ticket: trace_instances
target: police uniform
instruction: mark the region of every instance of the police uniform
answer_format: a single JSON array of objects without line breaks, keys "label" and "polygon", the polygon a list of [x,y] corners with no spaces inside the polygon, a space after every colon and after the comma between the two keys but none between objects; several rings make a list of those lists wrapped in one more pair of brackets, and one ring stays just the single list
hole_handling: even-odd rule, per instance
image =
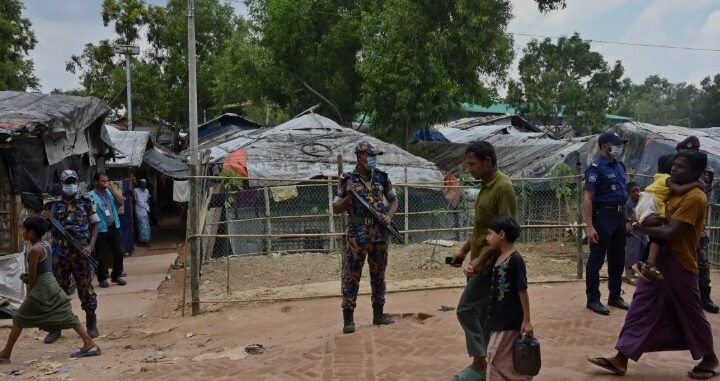
[{"label": "police uniform", "polygon": [[[92,284],[95,270],[87,258],[69,245],[58,232],[52,230],[53,272],[58,283],[63,290],[69,294],[73,280],[81,302],[81,307],[86,313],[86,321],[89,333],[97,330],[95,313],[97,306],[97,299]],[[96,207],[93,201],[89,196],[78,193],[74,198],[68,201],[61,196],[56,198],[49,206],[50,215],[60,223],[68,233],[72,234],[81,245],[88,245],[90,240],[91,224],[97,223],[99,219],[96,213]],[[64,173],[60,177],[70,176]]]},{"label": "police uniform", "polygon": [[599,238],[599,242],[590,244],[590,252],[586,269],[586,292],[588,305],[600,301],[599,281],[599,273],[607,254],[608,268],[608,276],[609,300],[621,300],[621,286],[624,263],[626,236],[625,226],[627,221],[625,206],[628,198],[626,172],[624,164],[618,160],[609,160],[600,155],[585,171],[585,190],[594,192],[592,207],[592,221]]},{"label": "police uniform", "polygon": [[[373,324],[378,325],[389,324],[393,321],[383,314],[383,309],[386,289],[385,278],[388,256],[388,233],[384,226],[374,220],[357,198],[353,197],[351,204],[347,210],[348,216],[348,225],[346,235],[346,250],[343,258],[342,281],[342,308],[345,322],[344,333],[354,332],[354,324],[352,315],[355,308],[363,266],[367,258],[369,269],[372,294],[373,318]],[[335,199],[335,203],[341,202],[349,194],[348,189],[352,189],[373,208],[382,215],[387,215],[390,206],[385,202],[392,202],[396,197],[392,184],[387,173],[376,168],[370,170],[369,178],[363,178],[356,168],[353,172],[346,173],[342,175]],[[373,147],[369,142],[362,141],[356,145],[356,153],[369,152],[372,157],[383,154]]]}]

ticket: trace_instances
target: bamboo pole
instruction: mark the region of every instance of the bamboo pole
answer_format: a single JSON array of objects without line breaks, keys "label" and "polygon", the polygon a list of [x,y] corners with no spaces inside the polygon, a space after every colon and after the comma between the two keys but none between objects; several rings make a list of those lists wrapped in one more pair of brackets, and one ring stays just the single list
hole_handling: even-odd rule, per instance
[{"label": "bamboo pole", "polygon": [[406,243],[410,243],[409,236],[407,232],[409,229],[409,190],[409,186],[407,185],[408,177],[408,170],[406,166],[404,169],[404,179],[405,183],[404,188],[404,226],[406,233],[404,233],[404,240]]},{"label": "bamboo pole", "polygon": [[[329,229],[331,234],[335,234],[335,227],[333,209],[333,201],[334,197],[332,189],[332,184],[329,180],[327,185],[328,205],[328,211],[329,211],[328,215]],[[328,246],[331,251],[335,248],[335,240],[331,237],[329,240],[329,244]]]},{"label": "bamboo pole", "polygon": [[579,155],[576,162],[576,181],[577,203],[577,226],[576,235],[577,263],[577,279],[583,279],[584,272],[582,242],[582,231],[581,224],[584,225],[582,208],[583,206],[582,171],[582,166],[580,162]]},{"label": "bamboo pole", "polygon": [[271,216],[270,207],[270,198],[268,186],[263,188],[264,194],[265,208],[266,230],[266,235],[265,233],[266,240],[266,244],[265,251],[268,252],[272,251],[272,229],[270,217]]}]

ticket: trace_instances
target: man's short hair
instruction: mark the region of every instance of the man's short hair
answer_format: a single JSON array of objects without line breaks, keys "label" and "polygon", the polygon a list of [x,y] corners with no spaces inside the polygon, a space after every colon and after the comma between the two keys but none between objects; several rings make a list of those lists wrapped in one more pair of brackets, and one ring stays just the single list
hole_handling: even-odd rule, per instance
[{"label": "man's short hair", "polygon": [[471,143],[466,149],[466,154],[473,154],[477,160],[483,160],[489,158],[491,159],[491,163],[493,166],[497,166],[497,159],[496,152],[494,148],[490,143],[484,141],[480,141]]}]

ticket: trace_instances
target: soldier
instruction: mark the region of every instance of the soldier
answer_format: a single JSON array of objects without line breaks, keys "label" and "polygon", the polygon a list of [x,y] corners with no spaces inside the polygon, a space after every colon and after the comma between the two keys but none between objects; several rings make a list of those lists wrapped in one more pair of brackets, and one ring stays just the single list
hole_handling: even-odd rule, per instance
[{"label": "soldier", "polygon": [[[62,195],[49,204],[49,210],[43,211],[43,217],[48,219],[52,217],[59,221],[62,226],[80,242],[86,247],[80,252],[70,246],[57,231],[52,232],[53,271],[59,285],[66,293],[70,294],[71,276],[75,283],[81,303],[81,307],[86,313],[86,325],[89,336],[93,338],[99,336],[95,312],[97,305],[96,295],[93,289],[92,282],[95,270],[89,261],[89,257],[93,252],[98,234],[98,225],[99,221],[94,202],[89,196],[79,193],[78,188],[78,176],[74,170],[64,170],[60,176]],[[45,344],[51,344],[58,340],[61,335],[61,330],[56,330],[48,333],[44,340]]]},{"label": "soldier", "polygon": [[[353,316],[363,267],[366,257],[370,267],[373,314],[373,325],[386,325],[394,322],[383,313],[385,298],[385,274],[388,252],[388,234],[385,228],[391,221],[397,210],[398,202],[388,175],[377,168],[377,156],[384,154],[367,141],[361,141],[356,145],[357,165],[353,172],[343,174],[333,205],[333,211],[337,214],[347,212],[349,216],[346,239],[347,245],[343,262],[342,287],[343,333],[351,333],[355,331]],[[384,217],[382,223],[377,223],[347,189],[353,189]]]}]

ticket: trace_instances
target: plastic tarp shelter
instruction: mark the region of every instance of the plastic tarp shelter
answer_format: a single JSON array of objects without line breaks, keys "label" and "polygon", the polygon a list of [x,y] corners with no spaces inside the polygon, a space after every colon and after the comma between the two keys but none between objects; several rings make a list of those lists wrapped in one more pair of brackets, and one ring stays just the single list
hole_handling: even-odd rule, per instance
[{"label": "plastic tarp shelter", "polygon": [[[202,149],[210,150],[210,162],[222,164],[228,155],[241,149],[245,151],[248,176],[256,178],[291,179],[306,179],[337,176],[337,156],[342,154],[345,172],[352,171],[356,163],[354,148],[357,142],[367,140],[385,153],[378,160],[380,168],[388,173],[392,181],[396,183],[404,181],[407,167],[407,181],[412,182],[435,182],[442,181],[442,174],[435,164],[403,150],[398,147],[349,128],[343,127],[330,119],[314,113],[309,113],[272,128],[267,128],[237,132],[224,137],[214,145],[204,142]],[[250,182],[250,186],[278,185],[289,184],[293,182],[255,180]]]},{"label": "plastic tarp shelter", "polygon": [[110,168],[123,167],[129,167],[136,168],[142,166],[143,158],[150,137],[150,133],[146,131],[122,131],[110,125],[103,125],[101,132],[101,139],[113,149],[115,158],[107,160],[106,166]]},{"label": "plastic tarp shelter", "polygon": [[0,297],[6,298],[10,303],[0,308],[1,311],[14,315],[25,298],[26,292],[25,284],[20,279],[20,275],[25,272],[25,264],[24,253],[17,253],[13,254],[0,256],[0,275]]},{"label": "plastic tarp shelter", "polygon": [[186,159],[180,156],[162,150],[156,147],[146,150],[143,157],[143,162],[157,171],[175,180],[183,180],[190,176],[190,168]]}]

